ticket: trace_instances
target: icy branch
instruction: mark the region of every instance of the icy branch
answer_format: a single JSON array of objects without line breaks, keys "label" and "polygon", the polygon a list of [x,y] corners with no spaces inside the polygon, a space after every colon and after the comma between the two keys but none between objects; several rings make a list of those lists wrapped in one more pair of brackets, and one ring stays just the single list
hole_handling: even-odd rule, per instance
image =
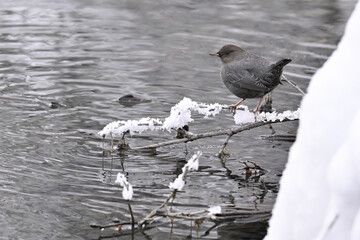
[{"label": "icy branch", "polygon": [[[198,103],[188,98],[184,97],[180,102],[171,108],[170,115],[163,120],[151,118],[143,118],[139,120],[116,121],[108,124],[98,134],[103,137],[112,136],[114,137],[122,135],[128,131],[131,135],[135,133],[141,133],[144,131],[165,130],[170,131],[173,129],[179,129],[193,121],[192,112],[196,112],[205,116],[204,118],[214,117],[224,109],[229,109],[229,106],[216,103],[212,104]],[[286,111],[282,113],[273,112],[271,113],[262,113],[255,115],[253,112],[249,111],[247,106],[240,105],[234,117],[235,123],[239,125],[247,123],[264,122],[269,122],[282,121],[286,119],[294,120],[299,118],[299,109],[295,111]]]}]

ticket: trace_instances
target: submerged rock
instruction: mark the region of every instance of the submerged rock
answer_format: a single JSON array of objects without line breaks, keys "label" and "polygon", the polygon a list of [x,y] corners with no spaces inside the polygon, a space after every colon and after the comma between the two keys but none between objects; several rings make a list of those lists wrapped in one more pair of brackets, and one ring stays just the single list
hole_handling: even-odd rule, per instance
[{"label": "submerged rock", "polygon": [[55,101],[52,101],[49,106],[51,107],[49,108],[56,109],[60,107],[62,107],[64,106],[60,103]]},{"label": "submerged rock", "polygon": [[130,107],[140,103],[149,102],[151,101],[149,100],[141,99],[131,94],[128,94],[123,96],[118,99],[118,102],[122,105]]}]

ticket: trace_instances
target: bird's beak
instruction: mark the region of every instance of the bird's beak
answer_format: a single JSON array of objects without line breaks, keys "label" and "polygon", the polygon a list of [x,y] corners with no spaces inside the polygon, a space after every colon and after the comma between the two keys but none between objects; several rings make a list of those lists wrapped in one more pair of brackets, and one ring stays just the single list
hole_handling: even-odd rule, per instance
[{"label": "bird's beak", "polygon": [[208,55],[215,56],[219,57],[220,56],[219,53],[211,53]]}]

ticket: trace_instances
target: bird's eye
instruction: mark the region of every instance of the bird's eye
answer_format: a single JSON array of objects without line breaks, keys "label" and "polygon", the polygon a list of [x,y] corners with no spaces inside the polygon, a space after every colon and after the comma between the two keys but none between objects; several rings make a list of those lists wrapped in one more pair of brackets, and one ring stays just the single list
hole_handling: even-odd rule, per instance
[{"label": "bird's eye", "polygon": [[226,51],[222,53],[223,56],[227,56],[232,52],[230,51]]}]

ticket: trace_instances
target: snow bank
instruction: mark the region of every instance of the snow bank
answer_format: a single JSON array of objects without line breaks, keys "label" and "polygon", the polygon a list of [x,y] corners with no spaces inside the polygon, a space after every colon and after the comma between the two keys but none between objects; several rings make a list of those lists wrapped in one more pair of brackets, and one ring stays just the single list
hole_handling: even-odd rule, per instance
[{"label": "snow bank", "polygon": [[360,121],[360,102],[358,97],[360,92],[360,66],[358,58],[360,54],[360,4],[359,1],[347,24],[344,36],[337,49],[319,71],[312,78],[307,94],[302,101],[300,123],[297,139],[290,151],[288,163],[280,183],[280,191],[273,212],[266,240],[318,239],[316,240],[360,239]]}]

